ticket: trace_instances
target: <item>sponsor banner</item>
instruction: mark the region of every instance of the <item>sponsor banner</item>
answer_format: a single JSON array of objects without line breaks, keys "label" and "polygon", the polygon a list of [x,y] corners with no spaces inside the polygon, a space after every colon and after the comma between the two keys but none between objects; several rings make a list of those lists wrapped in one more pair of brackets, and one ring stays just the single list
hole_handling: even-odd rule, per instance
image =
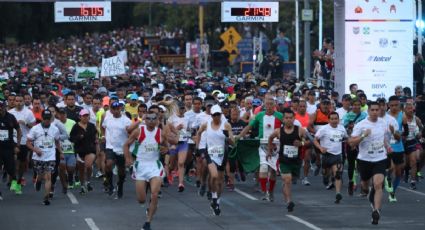
[{"label": "sponsor banner", "polygon": [[394,94],[394,88],[399,85],[413,89],[413,25],[411,21],[384,21],[380,22],[362,21],[345,21],[345,74],[344,91],[348,93],[349,89],[349,85],[354,83],[358,84],[358,88],[364,90],[369,100],[375,100],[380,97],[387,98]]},{"label": "sponsor banner", "polygon": [[118,75],[125,74],[125,71],[124,62],[121,58],[120,56],[116,56],[108,58],[103,58],[102,61],[101,75],[102,77],[107,76],[114,76]]},{"label": "sponsor banner", "polygon": [[78,82],[92,78],[99,78],[99,72],[98,67],[76,67],[75,80],[77,82]]},{"label": "sponsor banner", "polygon": [[346,20],[412,20],[414,16],[413,0],[345,0],[345,16]]}]

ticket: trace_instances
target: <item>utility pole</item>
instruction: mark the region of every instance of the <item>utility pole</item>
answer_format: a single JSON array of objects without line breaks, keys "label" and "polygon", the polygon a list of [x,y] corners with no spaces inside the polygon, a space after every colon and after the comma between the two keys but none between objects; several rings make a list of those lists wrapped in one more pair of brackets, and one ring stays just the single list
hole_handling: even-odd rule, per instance
[{"label": "utility pole", "polygon": [[[310,32],[310,25],[311,25],[310,21],[305,21],[304,24],[304,70],[304,81],[305,81],[312,76],[310,76],[311,72],[311,50],[310,43],[311,39]],[[310,9],[310,0],[304,0],[304,9]]]}]

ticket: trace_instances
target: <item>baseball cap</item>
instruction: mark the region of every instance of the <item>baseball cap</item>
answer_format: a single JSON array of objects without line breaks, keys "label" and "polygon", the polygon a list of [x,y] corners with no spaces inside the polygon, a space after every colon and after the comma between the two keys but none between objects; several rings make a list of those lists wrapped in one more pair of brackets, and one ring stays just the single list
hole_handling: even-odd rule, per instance
[{"label": "baseball cap", "polygon": [[256,98],[252,101],[253,106],[261,106],[262,103],[260,99]]},{"label": "baseball cap", "polygon": [[85,109],[82,109],[79,114],[80,116],[89,115],[89,111]]},{"label": "baseball cap", "polygon": [[109,106],[110,98],[108,97],[104,97],[102,100],[102,106]]},{"label": "baseball cap", "polygon": [[111,108],[118,108],[122,105],[117,101],[116,101],[111,104]]},{"label": "baseball cap", "polygon": [[42,114],[42,119],[45,120],[50,120],[52,117],[53,116],[51,111],[47,109],[43,111]]},{"label": "baseball cap", "polygon": [[58,113],[62,114],[66,114],[66,112],[65,108],[58,108]]},{"label": "baseball cap", "polygon": [[130,100],[138,100],[138,98],[139,98],[137,94],[134,93],[130,95]]},{"label": "baseball cap", "polygon": [[97,91],[97,93],[102,94],[102,93],[107,94],[108,92],[106,88],[104,87],[100,87]]},{"label": "baseball cap", "polygon": [[221,107],[218,105],[214,105],[211,109],[211,114],[213,115],[217,113],[221,113],[220,114],[222,113]]}]

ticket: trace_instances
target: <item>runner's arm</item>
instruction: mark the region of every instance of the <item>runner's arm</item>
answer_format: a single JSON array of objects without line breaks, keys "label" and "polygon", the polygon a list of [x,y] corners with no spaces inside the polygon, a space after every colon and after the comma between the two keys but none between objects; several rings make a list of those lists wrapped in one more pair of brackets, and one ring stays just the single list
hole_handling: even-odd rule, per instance
[{"label": "runner's arm", "polygon": [[135,129],[130,135],[126,141],[123,146],[123,150],[125,158],[127,163],[129,163],[133,160],[131,155],[130,154],[129,148],[132,143],[136,140],[139,135],[139,129]]},{"label": "runner's arm", "polygon": [[269,136],[268,143],[268,151],[267,155],[270,156],[272,155],[273,144],[273,140],[276,138],[280,138],[280,129],[278,128],[273,131],[273,133]]},{"label": "runner's arm", "polygon": [[202,133],[204,132],[207,126],[206,122],[205,124],[201,125],[201,126],[197,133],[196,142],[196,149],[200,148],[199,147],[199,145],[201,138]]},{"label": "runner's arm", "polygon": [[229,144],[231,145],[235,145],[234,137],[232,131],[231,127],[229,123],[226,123],[224,127],[226,131],[227,130],[229,134],[228,141],[229,139]]}]

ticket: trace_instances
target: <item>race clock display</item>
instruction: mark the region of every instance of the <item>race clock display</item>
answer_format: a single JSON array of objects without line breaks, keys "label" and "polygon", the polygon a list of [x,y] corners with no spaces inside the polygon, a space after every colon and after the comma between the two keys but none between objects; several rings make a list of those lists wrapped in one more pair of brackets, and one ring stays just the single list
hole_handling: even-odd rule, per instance
[{"label": "race clock display", "polygon": [[111,2],[104,1],[102,2],[55,2],[55,22],[104,22],[111,21]]},{"label": "race clock display", "polygon": [[279,18],[279,2],[235,2],[222,2],[221,9],[221,21],[224,22],[278,22]]}]

